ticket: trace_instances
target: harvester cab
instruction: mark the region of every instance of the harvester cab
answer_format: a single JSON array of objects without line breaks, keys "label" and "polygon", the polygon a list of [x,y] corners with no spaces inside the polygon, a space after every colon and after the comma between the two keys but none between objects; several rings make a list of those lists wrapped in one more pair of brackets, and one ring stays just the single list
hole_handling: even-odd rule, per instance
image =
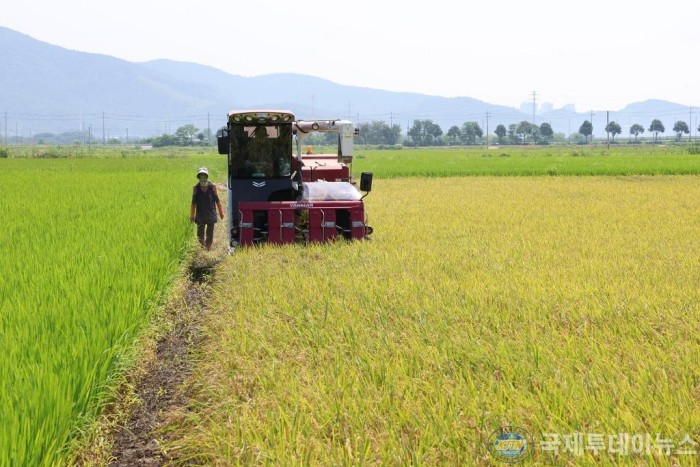
[{"label": "harvester cab", "polygon": [[[348,120],[323,120],[297,121],[290,111],[230,111],[226,127],[220,131],[218,138],[218,152],[228,156],[228,226],[230,247],[247,246],[266,242],[279,244],[299,242],[323,242],[341,238],[350,239],[367,239],[373,229],[367,225],[363,199],[371,189],[372,173],[362,173],[360,190],[352,179],[351,168],[354,136],[359,132]],[[311,154],[311,148],[305,146],[310,135],[316,132],[338,133],[337,148],[335,154]]]}]

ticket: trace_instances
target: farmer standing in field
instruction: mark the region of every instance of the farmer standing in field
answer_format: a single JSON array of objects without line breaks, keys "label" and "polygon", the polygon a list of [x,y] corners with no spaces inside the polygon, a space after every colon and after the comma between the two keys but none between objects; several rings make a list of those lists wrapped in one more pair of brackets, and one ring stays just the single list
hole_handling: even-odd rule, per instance
[{"label": "farmer standing in field", "polygon": [[218,208],[219,215],[223,220],[224,214],[217,192],[216,185],[208,180],[208,171],[206,167],[201,167],[196,175],[200,182],[193,187],[193,190],[190,217],[190,221],[197,223],[197,234],[200,244],[209,250],[213,242],[214,225],[217,221],[216,208]]}]

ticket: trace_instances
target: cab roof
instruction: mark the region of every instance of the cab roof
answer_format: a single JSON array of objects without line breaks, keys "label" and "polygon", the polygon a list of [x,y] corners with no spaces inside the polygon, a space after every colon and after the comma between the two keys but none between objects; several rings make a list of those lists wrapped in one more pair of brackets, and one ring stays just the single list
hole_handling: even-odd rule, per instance
[{"label": "cab roof", "polygon": [[233,110],[228,113],[228,120],[234,123],[259,123],[261,124],[283,122],[281,123],[289,123],[293,122],[295,118],[293,113],[288,110]]}]

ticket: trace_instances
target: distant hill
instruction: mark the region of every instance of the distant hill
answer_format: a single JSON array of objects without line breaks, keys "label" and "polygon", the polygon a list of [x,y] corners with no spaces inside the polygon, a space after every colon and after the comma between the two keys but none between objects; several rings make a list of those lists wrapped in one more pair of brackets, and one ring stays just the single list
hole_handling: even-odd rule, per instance
[{"label": "distant hill", "polygon": [[[486,113],[491,114],[488,123],[491,133],[499,123],[507,126],[533,117],[514,108],[490,104],[470,97],[450,98],[342,85],[315,77],[288,73],[249,77],[233,75],[208,66],[165,60],[135,63],[108,56],[69,50],[42,42],[0,26],[0,118],[7,112],[8,136],[42,132],[86,131],[90,126],[94,135],[102,135],[103,121],[107,135],[123,136],[127,130],[134,136],[149,136],[173,131],[179,126],[192,122],[200,128],[212,127],[212,131],[225,124],[226,113],[231,109],[260,108],[291,109],[298,118],[348,118],[355,121],[381,120],[401,125],[404,130],[415,119],[430,119],[441,125],[445,133],[451,125],[460,125],[466,121],[476,121],[486,130]],[[666,119],[667,133],[684,108],[687,121],[687,107],[662,101],[647,101],[630,105],[614,115],[624,129],[629,121],[648,127],[652,118]],[[557,132],[574,132],[589,115],[557,110],[537,117],[537,123],[548,120]],[[596,134],[603,134],[605,116],[596,111],[594,126]]]}]

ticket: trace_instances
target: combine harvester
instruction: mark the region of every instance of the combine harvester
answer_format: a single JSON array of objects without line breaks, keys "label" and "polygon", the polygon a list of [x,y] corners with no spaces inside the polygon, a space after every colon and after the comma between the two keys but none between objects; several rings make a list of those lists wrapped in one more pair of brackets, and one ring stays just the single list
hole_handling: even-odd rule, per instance
[{"label": "combine harvester", "polygon": [[[359,191],[352,180],[351,167],[354,136],[359,132],[348,120],[321,120],[297,121],[290,111],[230,111],[227,124],[218,137],[218,152],[228,155],[228,223],[230,248],[267,242],[277,244],[300,242],[325,242],[340,238],[352,240],[367,239],[373,229],[367,225],[363,199],[371,190],[372,173],[362,173]],[[338,133],[337,154],[311,154],[310,146],[301,154],[308,137],[315,132]]]}]

